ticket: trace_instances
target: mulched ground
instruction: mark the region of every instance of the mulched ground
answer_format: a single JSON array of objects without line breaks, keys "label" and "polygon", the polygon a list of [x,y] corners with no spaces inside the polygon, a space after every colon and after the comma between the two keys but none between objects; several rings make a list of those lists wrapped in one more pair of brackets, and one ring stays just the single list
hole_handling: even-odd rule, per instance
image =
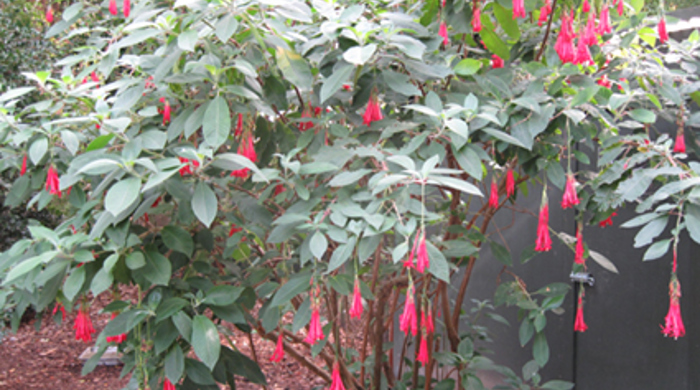
[{"label": "mulched ground", "polygon": [[[35,331],[35,320],[31,320],[21,326],[16,334],[9,333],[0,343],[0,390],[50,389],[55,390],[120,390],[128,383],[128,377],[120,379],[121,366],[111,367],[98,366],[92,373],[86,376],[81,376],[82,363],[78,358],[88,345],[74,339],[74,331],[72,327],[75,313],[69,313],[65,322],[59,325],[49,318],[43,320],[39,331]],[[274,343],[253,335],[253,342],[263,371],[268,379],[267,390],[310,390],[316,388],[324,388],[324,382],[288,356],[279,363],[271,363],[269,359],[274,350]],[[112,299],[105,294],[98,297],[91,309],[93,324],[98,334],[109,321],[109,314],[99,314],[100,310]],[[251,348],[248,336],[238,330],[234,341],[237,347],[246,355],[251,356]],[[241,379],[236,386],[238,390],[254,390],[262,387]]]}]

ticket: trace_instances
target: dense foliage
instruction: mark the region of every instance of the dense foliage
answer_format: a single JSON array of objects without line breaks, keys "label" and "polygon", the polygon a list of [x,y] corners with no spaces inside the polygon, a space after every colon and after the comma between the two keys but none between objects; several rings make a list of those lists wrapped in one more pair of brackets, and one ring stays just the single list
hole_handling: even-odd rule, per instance
[{"label": "dense foliage", "polygon": [[[519,374],[491,362],[480,343],[490,337],[486,329],[475,325],[460,333],[459,323],[482,312],[497,319],[486,302],[465,313],[465,295],[475,261],[513,262],[507,244],[489,229],[495,213],[505,209],[523,218],[540,217],[532,246],[519,256],[525,260],[562,242],[570,247],[574,271],[584,270],[587,258],[614,272],[612,262],[585,245],[584,225],[598,225],[624,204],[636,204],[640,216],[625,225],[640,228],[636,245],[650,245],[644,259],[656,259],[676,246],[682,229],[700,243],[700,164],[685,161],[699,150],[692,127],[700,124],[693,100],[700,101],[699,34],[677,43],[656,30],[659,13],[643,11],[644,0],[606,2],[480,1],[336,2],[289,0],[140,2],[75,2],[56,15],[46,37],[86,42],[47,70],[24,74],[31,85],[0,94],[1,170],[19,172],[5,203],[60,210],[65,219],[56,229],[31,225],[31,238],[20,240],[0,256],[0,304],[13,309],[13,326],[28,307],[61,319],[56,304],[78,311],[75,336],[90,341],[94,332],[84,309],[93,297],[111,289],[114,300],[105,310],[115,316],[97,338],[100,355],[110,343],[119,343],[132,388],[215,388],[215,382],[233,384],[236,374],[261,384],[266,381],[255,362],[230,343],[230,332],[255,332],[279,345],[276,358],[286,353],[339,389],[384,388],[484,388],[476,372],[494,369],[503,375],[505,389],[568,389],[573,385],[557,380],[543,381],[537,373],[550,357],[544,330],[548,311],[558,311],[569,286],[559,282],[529,292],[521,278],[503,279],[493,303],[518,306],[521,344],[532,343],[533,358]],[[550,185],[566,190],[562,204],[580,221],[578,232],[550,232],[547,210],[560,202],[547,196]],[[667,335],[680,337],[680,285],[674,261]],[[539,190],[543,200],[539,210],[523,210],[518,199]],[[658,119],[679,124],[674,137],[655,131]],[[118,285],[137,285],[137,300],[121,300]],[[576,330],[585,331],[582,288]],[[438,367],[454,368],[459,375],[444,378]],[[658,239],[669,223],[676,224],[671,237]],[[40,99],[25,105],[21,97],[38,92]],[[387,352],[396,346],[406,359],[395,360]],[[340,335],[357,333],[363,340],[356,344]],[[494,258],[479,255],[482,246],[489,245]],[[396,325],[409,339],[401,347]],[[575,160],[589,171],[571,172]],[[310,356],[320,357],[326,367],[318,366]],[[413,345],[417,358],[408,355],[407,345]]]}]

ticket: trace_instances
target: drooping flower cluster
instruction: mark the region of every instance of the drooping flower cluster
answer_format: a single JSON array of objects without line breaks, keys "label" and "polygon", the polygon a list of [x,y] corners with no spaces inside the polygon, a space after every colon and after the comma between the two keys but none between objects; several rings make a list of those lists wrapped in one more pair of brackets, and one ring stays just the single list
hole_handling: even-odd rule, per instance
[{"label": "drooping flower cluster", "polygon": [[498,187],[494,177],[491,183],[491,187],[489,201],[489,207],[493,208],[494,209],[498,208],[499,202]]},{"label": "drooping flower cluster", "polygon": [[549,213],[548,202],[546,194],[546,187],[544,192],[540,209],[538,224],[535,251],[548,251],[551,249],[552,241],[551,241],[548,223],[549,217]]},{"label": "drooping flower cluster", "polygon": [[674,153],[685,153],[686,151],[686,146],[683,128],[680,128],[677,133],[676,138],[674,145],[674,150],[673,148]]},{"label": "drooping flower cluster", "polygon": [[350,306],[349,315],[350,313],[351,318],[361,318],[364,309],[362,299],[359,278],[355,278],[353,293],[352,302]]},{"label": "drooping flower cluster", "polygon": [[73,327],[75,331],[75,340],[81,340],[85,342],[92,342],[92,334],[96,333],[91,321],[89,313],[86,307],[81,307],[76,317]]},{"label": "drooping flower cluster", "polygon": [[171,118],[171,107],[168,100],[164,97],[162,97],[158,100],[165,105],[164,106],[163,108],[158,108],[159,113],[163,114],[163,118],[162,123],[164,126],[170,122]]},{"label": "drooping flower cluster", "polygon": [[66,312],[64,307],[63,304],[57,302],[53,309],[52,313],[52,317],[56,315],[58,311],[60,311],[62,315],[62,321],[65,321],[66,316]]},{"label": "drooping flower cluster", "polygon": [[[257,162],[257,155],[254,147],[253,136],[251,133],[247,133],[247,134],[243,136],[243,139],[240,143],[238,148],[237,153],[245,157],[253,163]],[[249,168],[244,168],[232,171],[231,176],[242,178],[246,178],[249,173]]]},{"label": "drooping flower cluster", "polygon": [[662,333],[668,337],[672,337],[677,340],[679,337],[683,337],[685,334],[685,327],[682,319],[680,306],[681,288],[680,283],[675,272],[672,275],[669,285],[669,298],[670,296],[669,310],[665,318],[665,323],[662,327]]},{"label": "drooping flower cluster", "polygon": [[599,19],[597,28],[596,33],[601,36],[612,32],[612,26],[610,21],[609,8],[608,4],[604,3],[602,7]]},{"label": "drooping flower cluster", "polygon": [[272,356],[270,357],[270,361],[275,362],[279,362],[284,358],[284,354],[283,333],[281,329],[280,330],[278,338],[275,349]]},{"label": "drooping flower cluster", "polygon": [[[325,338],[321,324],[320,315],[319,304],[318,300],[320,295],[320,292],[317,285],[316,287],[312,286],[312,288],[310,296],[312,313],[307,336],[304,341],[312,345],[314,345],[317,341],[322,340]],[[311,282],[313,286],[313,279]]]},{"label": "drooping flower cluster", "polygon": [[504,60],[497,55],[495,54],[492,55],[491,65],[493,69],[503,68],[504,66]]},{"label": "drooping flower cluster", "polygon": [[588,328],[587,324],[585,323],[583,309],[583,304],[584,290],[582,285],[579,295],[577,304],[577,308],[574,327],[574,331],[579,332],[585,332]]},{"label": "drooping flower cluster", "polygon": [[507,197],[511,197],[515,192],[515,185],[514,174],[512,168],[509,168],[506,175],[506,193]]},{"label": "drooping flower cluster", "polygon": [[618,213],[614,212],[607,218],[599,222],[599,227],[603,228],[604,227],[613,225],[612,217],[617,216],[617,214]]},{"label": "drooping flower cluster", "polygon": [[526,13],[525,9],[524,0],[514,0],[512,1],[513,9],[513,19],[515,19],[519,17],[522,18],[526,18]]},{"label": "drooping flower cluster", "polygon": [[53,166],[49,166],[45,186],[45,190],[49,192],[51,195],[58,195],[59,199],[61,196],[60,185],[58,175],[56,171]]},{"label": "drooping flower cluster", "polygon": [[416,360],[420,362],[424,365],[428,364],[429,358],[428,337],[434,333],[435,329],[432,313],[430,306],[426,304],[423,309],[421,313],[421,341],[418,352]]},{"label": "drooping flower cluster", "polygon": [[574,41],[575,35],[573,25],[573,14],[568,12],[566,10],[562,12],[561,19],[561,28],[556,42],[554,47],[562,63],[569,63],[573,62],[575,58]]},{"label": "drooping flower cluster", "polygon": [[444,46],[448,46],[449,44],[449,39],[446,22],[442,21],[439,28],[439,36],[442,37]]},{"label": "drooping flower cluster", "polygon": [[163,390],[176,390],[176,387],[166,378],[164,381],[163,386]]},{"label": "drooping flower cluster", "polygon": [[[425,232],[420,228],[416,234],[413,246],[408,258],[404,262],[404,267],[409,268],[415,268],[418,272],[422,273],[430,267],[430,263],[429,256],[427,252],[427,246],[425,238]],[[414,264],[414,257],[416,261]]]},{"label": "drooping flower cluster", "polygon": [[197,160],[193,159],[189,159],[181,157],[177,157],[181,163],[186,164],[186,165],[180,168],[179,171],[180,176],[191,175],[193,174],[192,168],[195,167],[193,168],[199,167],[199,163]]},{"label": "drooping flower cluster", "polygon": [[474,11],[472,17],[471,25],[474,32],[477,33],[481,31],[482,30],[481,15],[481,10],[478,5],[478,2],[475,6]]},{"label": "drooping flower cluster", "polygon": [[345,387],[342,381],[341,374],[340,376],[339,364],[335,361],[333,368],[331,385],[328,390],[345,390]]},{"label": "drooping flower cluster", "polygon": [[585,266],[585,262],[584,253],[585,253],[584,244],[582,233],[582,225],[583,224],[579,223],[576,235],[575,259],[575,263]]},{"label": "drooping flower cluster", "polygon": [[543,24],[547,22],[549,16],[552,12],[551,3],[550,5],[550,0],[545,0],[545,4],[540,8],[540,14],[538,20],[538,26],[543,26]]},{"label": "drooping flower cluster", "polygon": [[374,96],[369,99],[366,110],[363,115],[363,125],[369,126],[375,121],[379,121],[383,119],[383,116],[380,105],[376,96]]},{"label": "drooping flower cluster", "polygon": [[660,43],[666,43],[669,39],[669,35],[668,37],[666,22],[665,17],[662,17],[658,25],[658,31]]},{"label": "drooping flower cluster", "polygon": [[563,209],[571,208],[580,203],[575,186],[576,185],[576,181],[572,173],[567,174],[567,179],[565,189],[562,200],[561,205]]},{"label": "drooping flower cluster", "polygon": [[406,298],[404,306],[404,310],[399,319],[399,329],[407,335],[410,333],[414,336],[416,336],[418,331],[418,323],[417,319],[415,302],[414,293],[414,286],[410,285],[407,289],[406,294]]}]

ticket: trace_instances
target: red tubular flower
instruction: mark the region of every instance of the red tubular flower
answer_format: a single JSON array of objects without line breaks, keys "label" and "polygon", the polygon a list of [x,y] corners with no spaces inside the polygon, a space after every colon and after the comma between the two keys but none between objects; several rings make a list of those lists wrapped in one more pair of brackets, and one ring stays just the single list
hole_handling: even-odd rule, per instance
[{"label": "red tubular flower", "polygon": [[342,379],[339,370],[339,366],[337,362],[334,365],[332,375],[332,382],[330,388],[329,386],[329,390],[345,390],[345,387],[342,381]]},{"label": "red tubular flower", "polygon": [[284,185],[282,184],[277,184],[274,190],[274,196],[277,196],[282,193],[286,191],[286,189]]},{"label": "red tubular flower", "polygon": [[524,4],[524,0],[513,0],[512,4],[513,6],[513,19],[516,19],[517,17],[524,18],[526,17],[526,14]]},{"label": "red tubular flower", "polygon": [[612,28],[610,20],[609,11],[609,7],[607,3],[604,3],[602,7],[598,24],[596,31],[598,35],[603,35],[607,33],[612,33]]},{"label": "red tubular flower", "polygon": [[594,45],[598,44],[598,39],[596,33],[595,21],[596,15],[595,17],[595,11],[589,14],[588,21],[584,30],[581,37],[586,45],[591,46],[589,45]]},{"label": "red tubular flower", "polygon": [[545,194],[541,207],[539,217],[537,232],[537,237],[536,242],[535,251],[550,251],[552,243],[550,236],[548,224],[549,214],[547,199]]},{"label": "red tubular flower", "polygon": [[99,83],[100,80],[98,75],[97,75],[95,71],[92,71],[90,75],[92,81],[96,83]]},{"label": "red tubular flower", "polygon": [[123,14],[125,18],[128,18],[130,14],[130,0],[124,0],[123,5]]},{"label": "red tubular flower", "polygon": [[584,320],[583,305],[582,297],[583,293],[578,299],[577,310],[574,327],[574,331],[581,332],[585,332],[588,328]]},{"label": "red tubular flower", "polygon": [[232,224],[228,236],[229,238],[233,236],[236,233],[242,231],[242,228],[237,226],[234,224]]},{"label": "red tubular flower", "polygon": [[414,240],[413,246],[409,254],[408,258],[404,261],[403,266],[407,268],[416,268],[416,266],[414,262],[414,258],[416,255],[420,241],[421,232],[420,229],[416,232],[416,236]]},{"label": "red tubular flower", "polygon": [[574,40],[575,36],[573,28],[573,16],[568,13],[569,12],[564,11],[561,17],[562,23],[560,31],[556,42],[554,48],[563,63],[569,63],[574,61],[575,57]]},{"label": "red tubular flower", "polygon": [[624,1],[622,0],[616,0],[617,2],[617,12],[619,16],[623,16],[624,12]]},{"label": "red tubular flower", "polygon": [[54,16],[52,7],[50,6],[49,6],[45,14],[45,18],[47,23],[52,24],[54,20]]},{"label": "red tubular flower", "polygon": [[163,386],[163,390],[176,390],[176,387],[166,378],[164,381]]},{"label": "red tubular flower", "polygon": [[[434,333],[435,327],[434,329],[434,324],[433,320],[432,313],[429,309],[430,308],[427,308],[421,312],[421,327],[427,334],[431,334]],[[426,316],[426,311],[428,312]]]},{"label": "red tubular flower", "polygon": [[569,208],[579,204],[580,202],[579,198],[578,198],[575,186],[576,185],[576,181],[572,173],[567,174],[567,179],[565,189],[562,200],[561,205],[563,209]]},{"label": "red tubular flower", "polygon": [[608,218],[599,222],[599,227],[603,228],[604,227],[613,225],[612,217],[617,216],[617,212],[613,212]]},{"label": "red tubular flower", "polygon": [[446,24],[443,20],[440,25],[439,30],[439,36],[443,38],[443,42],[444,46],[448,46],[449,44],[449,40],[447,28]]},{"label": "red tubular flower", "polygon": [[575,263],[578,264],[585,265],[584,252],[584,245],[582,233],[582,226],[579,224],[577,231],[576,237],[577,239],[575,251]]},{"label": "red tubular flower", "polygon": [[504,60],[497,55],[493,53],[492,58],[491,65],[493,69],[503,68],[504,66]]},{"label": "red tubular flower", "polygon": [[243,131],[243,114],[241,113],[240,112],[237,116],[237,122],[236,129],[234,135],[236,137],[242,136],[241,135]]},{"label": "red tubular flower", "polygon": [[418,331],[416,311],[415,303],[413,293],[413,286],[410,286],[407,290],[406,295],[406,299],[404,307],[404,311],[400,317],[400,330],[408,336],[409,332],[414,336],[416,336]]},{"label": "red tubular flower", "polygon": [[116,16],[118,12],[116,1],[117,0],[110,0],[109,7],[109,12],[114,16]]},{"label": "red tubular flower", "polygon": [[81,340],[85,342],[92,342],[92,334],[96,332],[92,325],[92,323],[89,314],[86,309],[81,307],[78,313],[73,327],[75,331],[75,340]]},{"label": "red tubular flower", "polygon": [[[109,343],[114,342],[117,344],[121,344],[122,342],[126,341],[127,338],[127,334],[123,333],[121,334],[116,336],[112,336],[106,337],[106,341]],[[112,321],[118,314],[115,312],[113,312],[111,316]]]},{"label": "red tubular flower", "polygon": [[182,157],[178,157],[178,158],[181,163],[187,164],[179,170],[180,175],[183,176],[187,174],[193,174],[192,167],[196,167],[195,168],[199,166],[199,162],[197,160],[184,158]]},{"label": "red tubular flower", "polygon": [[275,362],[280,362],[284,357],[283,333],[282,330],[280,330],[275,350],[274,350],[273,354],[270,358],[270,361]]},{"label": "red tubular flower", "polygon": [[421,236],[416,255],[417,259],[417,266],[416,268],[418,272],[422,273],[426,271],[430,267],[430,263],[429,256],[427,252],[427,247],[425,237],[425,232],[422,232]]},{"label": "red tubular flower", "polygon": [[376,97],[371,97],[368,102],[367,107],[363,116],[363,125],[370,126],[372,122],[382,120],[383,116],[379,103]]},{"label": "red tubular flower", "polygon": [[[300,131],[304,132],[309,129],[311,129],[314,125],[312,121],[299,122],[298,127]],[[301,113],[301,118],[313,118],[312,114],[311,105],[303,110],[302,115]]]},{"label": "red tubular flower", "polygon": [[607,75],[603,75],[600,79],[598,79],[596,83],[599,85],[604,87],[610,89],[612,85],[612,83],[607,77]]},{"label": "red tubular flower", "polygon": [[426,336],[421,337],[421,341],[418,354],[416,360],[424,365],[428,364],[429,358],[427,340]]},{"label": "red tubular flower", "polygon": [[53,309],[52,313],[52,317],[55,316],[58,311],[61,311],[62,315],[62,321],[65,321],[66,316],[66,312],[64,306],[60,303],[56,303],[56,304]]},{"label": "red tubular flower", "polygon": [[309,331],[304,341],[312,345],[313,345],[319,340],[323,340],[325,337],[321,326],[320,319],[320,315],[318,307],[314,305],[311,318],[309,325]]},{"label": "red tubular flower", "polygon": [[481,31],[482,30],[481,17],[481,11],[477,3],[477,5],[474,9],[474,11],[472,17],[471,24],[474,32],[477,33]]},{"label": "red tubular flower", "polygon": [[512,169],[508,169],[506,177],[506,193],[508,197],[511,197],[515,192],[515,183],[513,171]]},{"label": "red tubular flower", "polygon": [[499,200],[498,189],[495,179],[493,179],[491,185],[490,195],[489,200],[489,207],[493,208],[497,208],[499,204]]},{"label": "red tubular flower", "polygon": [[660,42],[662,44],[668,41],[669,37],[667,31],[665,17],[662,17],[658,25],[658,31]]},{"label": "red tubular flower", "polygon": [[363,306],[360,287],[360,283],[358,278],[356,277],[354,284],[354,288],[353,293],[352,302],[349,313],[352,319],[354,317],[360,319],[362,315],[364,307]]},{"label": "red tubular flower", "polygon": [[545,3],[543,7],[541,7],[539,16],[538,21],[538,26],[541,26],[540,27],[545,23],[546,23],[552,11],[551,7],[550,2],[549,0],[545,0]]},{"label": "red tubular flower", "polygon": [[27,156],[26,153],[23,157],[22,164],[20,172],[20,176],[22,176],[26,174],[27,170]]},{"label": "red tubular flower", "polygon": [[679,337],[683,337],[685,334],[685,328],[682,319],[680,307],[681,288],[680,283],[675,272],[672,275],[671,281],[669,285],[669,293],[670,299],[669,310],[665,318],[665,326],[662,326],[662,333],[668,337],[672,337],[677,340]]},{"label": "red tubular flower", "polygon": [[47,173],[47,177],[46,181],[45,188],[51,195],[58,195],[59,198],[61,198],[61,191],[59,190],[60,186],[59,179],[56,170],[51,165]]},{"label": "red tubular flower", "polygon": [[170,122],[171,118],[171,108],[169,103],[165,97],[161,97],[159,101],[162,103],[164,103],[164,107],[162,111],[163,117],[163,125],[165,125]]},{"label": "red tubular flower", "polygon": [[582,7],[582,11],[585,13],[589,12],[591,8],[590,4],[588,0],[584,0]]},{"label": "red tubular flower", "polygon": [[[240,142],[237,153],[249,159],[253,163],[257,162],[257,155],[254,147],[253,138],[252,134],[248,134],[246,138]],[[242,169],[236,170],[231,173],[231,176],[244,178],[248,176],[249,170],[247,167]]]},{"label": "red tubular flower", "polygon": [[350,91],[352,90],[352,86],[349,84],[346,83],[342,85],[342,88],[346,91]]},{"label": "red tubular flower", "polygon": [[[676,153],[685,153],[686,151],[686,145],[685,141],[684,132],[682,128],[677,132],[677,134],[673,151]],[[25,162],[26,160],[26,155],[25,157]]]}]

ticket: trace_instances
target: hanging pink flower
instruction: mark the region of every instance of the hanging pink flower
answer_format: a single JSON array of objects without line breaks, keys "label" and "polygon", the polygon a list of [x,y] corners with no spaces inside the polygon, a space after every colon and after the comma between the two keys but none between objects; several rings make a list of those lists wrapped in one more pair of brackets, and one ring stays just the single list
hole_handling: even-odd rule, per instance
[{"label": "hanging pink flower", "polygon": [[355,318],[360,319],[362,315],[364,308],[363,306],[361,292],[359,279],[357,277],[355,278],[354,287],[352,301],[349,313],[351,318]]},{"label": "hanging pink flower", "polygon": [[660,43],[664,43],[668,41],[669,40],[669,36],[668,36],[666,24],[665,17],[662,17],[658,25],[658,31]]},{"label": "hanging pink flower", "polygon": [[507,197],[511,197],[515,192],[515,183],[513,171],[511,168],[509,168],[506,175],[506,191]]},{"label": "hanging pink flower", "polygon": [[312,345],[313,345],[319,340],[323,340],[325,337],[321,326],[319,308],[315,305],[313,306],[311,319],[309,325],[309,331],[304,341]]},{"label": "hanging pink flower", "polygon": [[130,14],[130,7],[131,5],[130,0],[124,0],[123,5],[123,13],[125,18],[128,18]]},{"label": "hanging pink flower", "polygon": [[[422,330],[426,332],[428,334],[432,334],[435,330],[434,323],[432,315],[432,313],[428,307],[421,312],[421,326]],[[426,312],[427,310],[427,314],[426,316]]]},{"label": "hanging pink flower", "polygon": [[[299,130],[303,132],[307,130],[312,128],[314,125],[312,121],[303,121],[305,122],[300,122],[298,125]],[[312,114],[311,107],[309,106],[304,109],[301,116],[302,119],[307,118],[312,118]]]},{"label": "hanging pink flower", "polygon": [[474,11],[472,17],[471,24],[474,32],[477,33],[481,31],[482,30],[481,15],[481,11],[477,4],[474,9]]},{"label": "hanging pink flower", "polygon": [[[253,138],[252,134],[247,134],[246,138],[240,142],[237,153],[249,159],[253,163],[257,162],[257,154],[254,149]],[[241,169],[232,171],[231,176],[243,178],[247,177],[249,172],[249,168],[245,168]]]},{"label": "hanging pink flower", "polygon": [[547,199],[545,194],[543,199],[540,211],[537,232],[537,237],[536,242],[535,251],[550,251],[552,243],[548,226],[549,212]]},{"label": "hanging pink flower", "polygon": [[406,268],[416,268],[415,262],[414,261],[414,257],[415,259],[420,241],[421,232],[419,228],[416,234],[416,236],[414,240],[413,246],[406,260],[404,261],[403,266]]},{"label": "hanging pink flower", "polygon": [[95,71],[92,71],[90,75],[91,80],[96,83],[99,83],[100,80],[98,75],[97,75]]},{"label": "hanging pink flower", "polygon": [[411,285],[406,292],[406,299],[403,314],[399,317],[400,323],[400,330],[407,335],[411,332],[413,336],[417,336],[418,328],[415,303],[413,293],[414,295],[414,287]]},{"label": "hanging pink flower", "polygon": [[242,228],[234,224],[232,224],[228,235],[229,239],[231,237],[235,234],[243,230]]},{"label": "hanging pink flower", "polygon": [[417,260],[417,266],[416,268],[418,272],[422,273],[426,271],[430,267],[430,263],[429,256],[427,252],[427,248],[425,236],[425,232],[423,230],[420,235],[420,239],[416,254]]},{"label": "hanging pink flower", "polygon": [[278,338],[275,349],[272,356],[270,357],[270,361],[275,362],[279,362],[283,359],[285,354],[284,352],[283,337],[283,333],[281,329],[280,330]]},{"label": "hanging pink flower", "polygon": [[237,118],[237,123],[234,135],[236,137],[242,136],[241,135],[243,131],[243,115],[242,113],[238,113]]},{"label": "hanging pink flower", "polygon": [[165,125],[170,122],[171,118],[171,109],[170,105],[168,101],[165,97],[161,97],[159,101],[164,104],[164,107],[161,112],[163,115],[163,125]]},{"label": "hanging pink flower", "polygon": [[576,318],[575,319],[574,331],[579,332],[585,332],[588,328],[584,320],[583,305],[582,297],[583,293],[578,299]]},{"label": "hanging pink flower", "polygon": [[282,193],[286,191],[286,189],[284,185],[282,184],[278,184],[277,186],[276,184],[274,191],[274,195],[275,197]]},{"label": "hanging pink flower", "polygon": [[604,227],[613,225],[612,217],[617,216],[617,214],[618,213],[614,212],[607,218],[599,222],[599,227],[603,228]]},{"label": "hanging pink flower", "polygon": [[342,380],[339,369],[339,365],[336,361],[334,364],[332,375],[332,380],[330,388],[327,390],[345,390],[345,387],[342,381]]},{"label": "hanging pink flower", "polygon": [[380,105],[376,96],[370,98],[368,102],[367,107],[363,116],[363,124],[367,126],[371,126],[372,122],[382,120],[383,118]]},{"label": "hanging pink flower", "polygon": [[92,334],[97,333],[93,327],[87,308],[81,307],[79,310],[73,327],[75,331],[75,340],[81,340],[85,342],[92,342]]},{"label": "hanging pink flower", "polygon": [[579,198],[578,198],[575,186],[576,185],[576,181],[572,173],[568,173],[566,184],[561,205],[563,209],[569,208],[579,204],[580,202]]},{"label": "hanging pink flower", "polygon": [[448,46],[449,44],[449,39],[448,35],[447,26],[445,22],[444,21],[440,23],[439,32],[439,36],[443,38],[443,42],[444,46]]},{"label": "hanging pink flower", "polygon": [[163,386],[163,390],[176,390],[176,387],[166,378],[164,381]]},{"label": "hanging pink flower", "polygon": [[59,310],[62,314],[62,321],[65,321],[66,316],[66,312],[64,307],[63,304],[57,302],[53,309],[52,313],[52,317],[56,315]]},{"label": "hanging pink flower", "polygon": [[602,7],[596,32],[599,35],[603,35],[612,32],[612,28],[610,20],[609,7],[607,3],[604,3]]},{"label": "hanging pink flower", "polygon": [[542,27],[541,26],[548,21],[549,15],[550,15],[552,11],[551,7],[550,0],[545,0],[545,4],[540,8],[540,12],[538,20],[538,26]]},{"label": "hanging pink flower", "polygon": [[564,11],[561,17],[562,22],[558,37],[554,47],[562,63],[569,63],[574,61],[575,57],[574,41],[575,35],[573,29],[573,16],[570,16],[568,12]]},{"label": "hanging pink flower", "polygon": [[585,265],[584,252],[584,245],[582,233],[582,227],[579,223],[576,236],[577,242],[576,240],[575,257],[575,264]]},{"label": "hanging pink flower", "polygon": [[49,169],[47,173],[47,177],[45,185],[45,190],[48,191],[52,195],[58,195],[59,198],[61,198],[61,191],[59,190],[60,186],[58,175],[56,171],[53,166],[49,166]]},{"label": "hanging pink flower", "polygon": [[498,189],[495,179],[493,179],[491,185],[489,201],[489,207],[495,209],[497,208],[499,204],[499,200]]},{"label": "hanging pink flower", "polygon": [[184,176],[188,174],[193,174],[192,167],[199,167],[199,163],[197,160],[184,158],[182,157],[178,157],[179,161],[182,163],[186,164],[184,167],[180,168],[179,172],[180,176]]},{"label": "hanging pink flower", "polygon": [[[681,314],[680,303],[681,291],[681,287],[675,271],[672,275],[671,281],[669,285],[669,293],[670,299],[669,310],[665,318],[665,326],[662,326],[662,333],[668,337],[672,337],[677,340],[679,337],[683,337],[685,334],[685,329]],[[674,250],[674,258],[675,256],[675,248]]]},{"label": "hanging pink flower", "polygon": [[491,65],[493,69],[503,68],[504,66],[504,60],[497,55],[493,53],[492,58]]},{"label": "hanging pink flower", "polygon": [[20,172],[20,176],[24,176],[26,174],[27,170],[27,156],[26,153],[23,157],[22,164]]},{"label": "hanging pink flower", "polygon": [[110,0],[109,5],[109,12],[114,16],[116,16],[118,12],[116,1],[117,0]]},{"label": "hanging pink flower", "polygon": [[588,21],[584,30],[582,34],[581,39],[583,39],[584,43],[589,46],[598,44],[598,39],[596,33],[596,29],[595,22],[596,18],[595,11],[594,11],[589,14]]},{"label": "hanging pink flower", "polygon": [[52,24],[54,20],[54,15],[52,7],[49,5],[45,14],[45,18],[47,23]]},{"label": "hanging pink flower", "polygon": [[616,0],[617,2],[617,12],[619,16],[623,16],[624,12],[624,1],[622,0]]},{"label": "hanging pink flower", "polygon": [[588,0],[584,0],[582,7],[582,11],[585,13],[589,12],[591,9],[591,8],[590,4]]},{"label": "hanging pink flower", "polygon": [[416,360],[424,365],[428,364],[429,358],[428,348],[427,341],[427,336],[422,336],[418,354]]},{"label": "hanging pink flower", "polygon": [[512,1],[513,9],[513,19],[515,19],[519,17],[521,18],[525,18],[526,17],[526,13],[524,4],[524,0],[514,0]]},{"label": "hanging pink flower", "polygon": [[[674,150],[673,148],[674,153],[685,153],[686,151],[686,145],[685,141],[684,132],[682,128],[678,130],[676,138],[674,145]],[[26,157],[25,155],[25,159],[26,161]]]},{"label": "hanging pink flower", "polygon": [[576,64],[581,64],[585,66],[593,64],[593,60],[591,55],[587,44],[586,44],[582,34],[579,40],[576,51],[575,56],[573,63]]},{"label": "hanging pink flower", "polygon": [[601,78],[596,81],[597,84],[603,87],[610,89],[612,85],[612,82],[608,79],[607,75],[603,75]]}]

